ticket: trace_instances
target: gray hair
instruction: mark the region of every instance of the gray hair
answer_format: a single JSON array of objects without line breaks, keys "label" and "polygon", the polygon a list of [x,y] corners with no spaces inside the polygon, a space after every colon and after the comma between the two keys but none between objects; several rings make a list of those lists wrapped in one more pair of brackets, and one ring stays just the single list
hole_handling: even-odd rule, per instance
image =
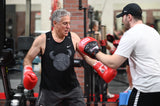
[{"label": "gray hair", "polygon": [[96,26],[100,25],[99,24],[97,20],[93,20],[92,23],[93,27]]},{"label": "gray hair", "polygon": [[66,16],[71,16],[71,13],[68,11],[64,9],[58,9],[54,11],[52,15],[52,19],[51,17],[52,21],[52,25],[53,25],[53,21],[60,22],[61,18],[61,17]]},{"label": "gray hair", "polygon": [[98,26],[99,24],[100,23],[96,20],[94,20],[90,23],[90,27],[89,25],[90,29],[94,27],[94,26]]}]

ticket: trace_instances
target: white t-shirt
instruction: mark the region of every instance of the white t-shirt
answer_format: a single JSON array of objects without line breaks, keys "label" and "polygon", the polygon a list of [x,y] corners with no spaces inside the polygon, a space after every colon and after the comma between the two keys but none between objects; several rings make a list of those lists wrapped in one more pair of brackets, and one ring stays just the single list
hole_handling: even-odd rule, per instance
[{"label": "white t-shirt", "polygon": [[116,54],[122,56],[123,56],[129,59],[129,63],[131,72],[133,86],[137,89],[143,92],[160,92],[160,46],[160,36],[156,30],[144,24],[138,24],[126,31],[121,39],[118,47],[115,53]]}]

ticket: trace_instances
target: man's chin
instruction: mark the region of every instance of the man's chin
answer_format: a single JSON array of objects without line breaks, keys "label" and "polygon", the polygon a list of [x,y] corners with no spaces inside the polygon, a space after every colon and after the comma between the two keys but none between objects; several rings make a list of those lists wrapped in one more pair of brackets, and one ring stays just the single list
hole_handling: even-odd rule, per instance
[{"label": "man's chin", "polygon": [[65,36],[68,36],[68,32],[67,33],[66,31]]}]

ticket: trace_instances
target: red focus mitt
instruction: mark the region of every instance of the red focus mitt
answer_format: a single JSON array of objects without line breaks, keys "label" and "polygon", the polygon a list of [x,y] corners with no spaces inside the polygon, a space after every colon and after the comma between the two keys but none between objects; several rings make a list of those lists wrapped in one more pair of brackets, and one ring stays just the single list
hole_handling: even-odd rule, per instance
[{"label": "red focus mitt", "polygon": [[79,43],[78,47],[79,49],[82,53],[87,55],[93,58],[95,58],[95,55],[99,52],[99,48],[97,40],[91,37],[86,37],[82,39],[81,40]]}]

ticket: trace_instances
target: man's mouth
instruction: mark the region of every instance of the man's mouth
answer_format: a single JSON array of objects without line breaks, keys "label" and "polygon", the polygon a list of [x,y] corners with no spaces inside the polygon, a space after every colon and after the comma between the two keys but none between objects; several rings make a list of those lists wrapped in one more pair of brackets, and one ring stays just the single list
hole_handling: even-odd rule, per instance
[{"label": "man's mouth", "polygon": [[66,32],[68,35],[69,30],[65,30],[65,34]]}]

